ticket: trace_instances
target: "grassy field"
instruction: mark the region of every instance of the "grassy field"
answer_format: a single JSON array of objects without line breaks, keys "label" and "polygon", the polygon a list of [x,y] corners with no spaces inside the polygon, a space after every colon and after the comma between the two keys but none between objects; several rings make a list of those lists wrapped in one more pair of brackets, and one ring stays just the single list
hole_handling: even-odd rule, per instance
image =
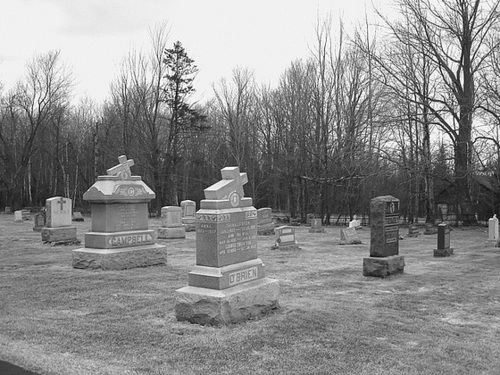
[{"label": "grassy field", "polygon": [[[405,274],[385,279],[363,277],[361,260],[369,255],[369,228],[359,231],[363,244],[340,246],[340,228],[327,228],[324,234],[308,233],[308,227],[297,227],[297,236],[301,250],[288,252],[272,250],[273,236],[258,236],[259,256],[265,263],[268,276],[281,281],[280,309],[269,315],[240,324],[215,328],[177,322],[174,313],[174,290],[187,285],[187,274],[195,264],[195,233],[187,233],[186,240],[158,240],[168,246],[168,265],[121,271],[94,271],[72,269],[71,250],[80,246],[54,247],[42,244],[40,232],[32,232],[33,222],[13,223],[13,215],[0,215],[0,358],[41,374],[79,375],[92,374],[375,374],[500,374],[500,248],[485,248],[486,228],[453,229],[450,240],[456,254],[448,258],[433,258],[437,235],[400,240],[400,254],[405,256]],[[75,223],[80,240],[91,225],[88,217],[84,223]],[[150,228],[160,223],[152,219]]]}]

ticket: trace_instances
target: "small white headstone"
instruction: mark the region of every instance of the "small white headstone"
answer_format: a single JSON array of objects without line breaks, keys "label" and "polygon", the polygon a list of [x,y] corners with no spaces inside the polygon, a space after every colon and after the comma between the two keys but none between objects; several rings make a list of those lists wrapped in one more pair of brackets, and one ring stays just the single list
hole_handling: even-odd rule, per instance
[{"label": "small white headstone", "polygon": [[162,226],[169,228],[182,227],[182,212],[181,207],[175,206],[164,206],[161,210],[161,216]]},{"label": "small white headstone", "polygon": [[495,214],[493,217],[488,220],[489,228],[489,240],[498,240],[499,238],[499,221]]},{"label": "small white headstone", "polygon": [[72,203],[71,199],[62,197],[54,197],[46,200],[46,227],[51,228],[63,227],[72,225]]},{"label": "small white headstone", "polygon": [[22,211],[23,210],[19,210],[14,212],[14,221],[17,222],[23,222]]}]

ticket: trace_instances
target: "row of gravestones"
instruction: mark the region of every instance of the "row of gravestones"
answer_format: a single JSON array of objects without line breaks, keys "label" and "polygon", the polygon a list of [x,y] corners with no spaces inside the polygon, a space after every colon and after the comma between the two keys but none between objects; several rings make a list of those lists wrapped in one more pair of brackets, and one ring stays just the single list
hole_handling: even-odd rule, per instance
[{"label": "row of gravestones", "polygon": [[[242,321],[278,308],[279,284],[277,280],[266,277],[265,266],[257,254],[258,212],[253,206],[252,198],[244,197],[243,186],[247,180],[246,174],[240,172],[238,167],[227,167],[222,170],[222,180],[204,190],[205,195],[195,216],[196,230],[196,265],[188,274],[188,285],[176,291],[175,313],[178,320],[202,324],[218,325]],[[84,194],[83,199],[90,202],[92,214],[91,230],[85,234],[85,247],[72,251],[73,268],[113,270],[167,264],[167,246],[157,244],[154,231],[148,228],[148,203],[156,194],[142,181],[140,176],[132,176],[130,169],[134,162],[121,155],[118,166],[108,169],[107,175],[98,177],[96,183]],[[383,277],[404,272],[404,257],[399,255],[399,200],[391,196],[375,197],[371,202],[371,234],[370,257],[363,259],[363,275]],[[297,246],[293,227],[277,227],[277,248],[284,249]],[[449,227],[445,226],[438,236],[438,250],[446,250],[444,255],[450,255]],[[179,226],[170,226],[168,216],[179,216],[179,210],[165,207],[165,221],[161,227],[175,229]],[[71,204],[67,198],[55,198],[51,205],[63,210],[66,204]],[[52,225],[67,224],[58,222],[52,210],[47,209]],[[441,252],[435,252],[435,256],[442,256]],[[320,227],[316,221],[314,228]]]}]

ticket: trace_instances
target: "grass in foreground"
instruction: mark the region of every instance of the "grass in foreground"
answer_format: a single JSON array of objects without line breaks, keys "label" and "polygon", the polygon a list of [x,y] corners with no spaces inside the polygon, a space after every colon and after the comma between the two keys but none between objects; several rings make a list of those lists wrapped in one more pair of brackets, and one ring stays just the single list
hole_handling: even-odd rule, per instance
[{"label": "grass in foreground", "polygon": [[[76,270],[71,267],[71,250],[78,247],[52,247],[41,244],[40,233],[30,231],[33,223],[15,224],[10,216],[1,215],[0,222],[0,358],[44,374],[370,374],[497,374],[500,367],[500,292],[499,288],[500,248],[484,248],[485,232],[483,228],[452,230],[452,239],[455,255],[449,258],[433,258],[432,254],[437,242],[435,235],[406,239],[400,242],[400,254],[405,256],[406,266],[404,275],[387,279],[367,278],[362,275],[362,258],[369,254],[369,229],[361,230],[361,245],[339,246],[340,228],[328,228],[325,234],[309,234],[306,227],[296,229],[301,250],[286,253],[271,249],[273,237],[259,237],[259,256],[265,263],[268,276],[281,280],[281,309],[269,315],[240,324],[218,328],[200,326],[177,322],[174,315],[174,290],[187,285],[187,272],[195,265],[195,236],[191,232],[186,240],[163,241],[169,246],[168,266],[120,271],[98,271]],[[77,223],[80,238],[90,223]]]}]

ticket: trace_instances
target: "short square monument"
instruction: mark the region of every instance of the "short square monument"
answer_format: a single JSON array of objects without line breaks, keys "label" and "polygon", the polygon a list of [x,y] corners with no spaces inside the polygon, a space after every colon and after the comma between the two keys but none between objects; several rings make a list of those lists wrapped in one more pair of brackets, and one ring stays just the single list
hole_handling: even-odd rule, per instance
[{"label": "short square monument", "polygon": [[45,227],[41,229],[42,242],[54,245],[64,245],[79,244],[80,242],[77,238],[77,232],[76,227],[72,225],[71,216],[72,218],[72,199],[61,197],[53,197],[46,200],[46,205],[45,209],[46,217]]},{"label": "short square monument", "polygon": [[161,210],[161,216],[162,226],[158,230],[158,238],[165,239],[175,239],[186,238],[186,232],[185,228],[182,223],[182,211],[181,207],[175,206],[164,206]]},{"label": "short square monument", "polygon": [[184,227],[186,232],[191,232],[196,230],[196,216],[195,218],[196,210],[196,203],[191,200],[182,200],[180,205],[182,212],[182,223]]},{"label": "short square monument", "polygon": [[275,228],[275,243],[272,249],[287,250],[298,250],[299,248],[298,242],[296,241],[295,234],[295,228],[291,226],[282,226]]},{"label": "short square monument", "polygon": [[488,239],[485,243],[486,248],[487,247],[499,247],[500,245],[499,228],[499,221],[495,213],[493,217],[488,220]]},{"label": "short square monument", "polygon": [[148,202],[155,197],[155,193],[143,182],[140,176],[131,176],[130,167],[134,165],[133,160],[127,160],[125,156],[119,156],[120,164],[107,170],[108,175],[98,177],[94,185],[84,193],[83,198],[91,203],[91,231],[85,234],[85,248],[73,250],[73,267],[83,269],[117,270],[166,264],[167,258],[166,246],[155,244],[156,232],[148,227]]},{"label": "short square monument", "polygon": [[246,173],[240,173],[239,167],[227,167],[222,170],[222,180],[204,190],[205,199],[200,202],[200,209],[196,214],[196,266],[188,275],[188,286],[176,290],[176,299],[175,312],[177,320],[206,325],[221,325],[235,323],[266,313],[279,307],[278,301],[279,293],[279,282],[266,277],[264,264],[257,256],[257,211],[252,205],[252,198],[244,197],[243,186],[247,181]]},{"label": "short square monument", "polygon": [[405,266],[404,257],[399,255],[399,199],[392,196],[379,196],[371,200],[370,205],[371,234],[370,253],[370,258],[363,258],[363,275],[383,278],[391,275],[402,274]]},{"label": "short square monument", "polygon": [[445,257],[453,255],[453,248],[450,248],[450,227],[447,223],[442,223],[437,226],[438,231],[437,242],[437,249],[434,249],[434,257]]},{"label": "short square monument", "polygon": [[257,231],[258,235],[270,235],[274,234],[274,230],[275,226],[272,216],[272,212],[271,208],[261,208],[257,210]]},{"label": "short square monument", "polygon": [[309,233],[324,233],[325,231],[324,227],[322,225],[322,220],[318,218],[312,218],[310,222],[311,227],[309,229]]}]

